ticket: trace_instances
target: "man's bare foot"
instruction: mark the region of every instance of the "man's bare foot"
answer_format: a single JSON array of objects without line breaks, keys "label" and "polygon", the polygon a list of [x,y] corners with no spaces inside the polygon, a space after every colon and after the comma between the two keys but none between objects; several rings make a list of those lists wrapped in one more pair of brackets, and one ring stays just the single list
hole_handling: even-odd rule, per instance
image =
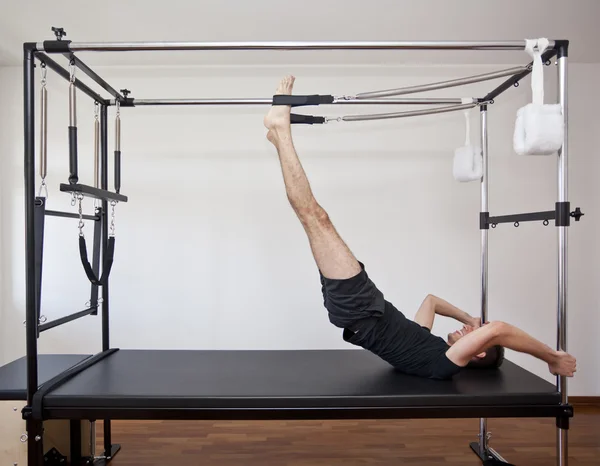
[{"label": "man's bare foot", "polygon": [[576,359],[569,354],[561,351],[559,351],[556,356],[556,360],[553,362],[548,364],[550,372],[554,375],[558,375],[562,376],[573,377],[576,370]]},{"label": "man's bare foot", "polygon": [[[264,119],[264,125],[269,130],[267,136],[270,142],[274,143],[278,142],[281,136],[291,133],[290,120],[291,106],[285,106],[277,105],[271,107]],[[275,94],[291,95],[296,77],[288,76],[281,80]]]}]

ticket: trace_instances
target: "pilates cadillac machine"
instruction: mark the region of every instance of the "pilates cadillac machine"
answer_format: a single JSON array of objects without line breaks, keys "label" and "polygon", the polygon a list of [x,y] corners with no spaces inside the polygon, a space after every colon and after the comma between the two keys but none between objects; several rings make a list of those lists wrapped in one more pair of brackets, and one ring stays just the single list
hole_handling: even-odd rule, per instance
[{"label": "pilates cadillac machine", "polygon": [[[114,228],[109,227],[109,207],[128,200],[121,192],[120,109],[155,105],[291,105],[295,107],[310,105],[423,105],[424,109],[380,114],[354,114],[333,118],[293,113],[292,122],[300,125],[399,118],[449,112],[479,107],[482,161],[480,225],[481,233],[481,321],[488,321],[488,236],[490,226],[506,223],[553,220],[557,230],[557,350],[567,350],[567,233],[571,218],[580,219],[581,211],[571,212],[568,197],[568,41],[554,39],[541,57],[546,64],[557,57],[559,100],[564,121],[564,139],[558,154],[557,199],[553,210],[491,217],[488,208],[488,108],[500,94],[514,86],[531,73],[531,64],[475,76],[419,86],[345,96],[320,95],[259,98],[141,99],[130,97],[127,90],[117,91],[74,54],[78,52],[276,50],[443,50],[524,51],[525,41],[471,42],[401,42],[173,42],[83,43],[64,40],[64,30],[55,27],[56,40],[24,44],[24,136],[26,268],[26,356],[0,369],[0,400],[20,400],[27,466],[43,466],[49,443],[49,426],[56,421],[69,422],[69,451],[53,452],[72,463],[110,461],[120,447],[111,442],[111,419],[313,419],[370,418],[479,418],[479,439],[470,446],[482,461],[505,461],[489,444],[487,417],[554,417],[557,425],[557,466],[568,465],[567,434],[573,411],[568,401],[566,377],[558,377],[553,385],[508,361],[498,370],[476,372],[465,370],[449,383],[418,379],[391,371],[388,365],[366,351],[156,351],[120,350],[111,347],[109,336],[109,273],[115,246]],[[77,200],[87,195],[101,201],[93,215],[45,210],[45,196],[36,195],[35,61],[41,63],[45,85],[45,68],[50,68],[70,83],[69,178],[59,189]],[[92,285],[88,309],[47,323],[41,316],[42,257],[45,215],[79,219],[94,221],[92,264],[82,252],[83,267]],[[88,315],[102,315],[102,352],[94,355],[38,355],[37,340],[44,331]],[[97,107],[95,118],[96,152],[94,186],[79,183],[77,164],[77,126],[75,92],[92,97]],[[485,96],[466,102],[458,98],[413,98],[400,96],[500,78],[508,78]],[[108,190],[108,109],[116,106],[115,191]],[[95,456],[95,420],[104,420],[104,447],[101,456]],[[76,68],[103,89],[100,94],[74,76]],[[45,138],[43,134],[40,164],[41,188],[45,188]],[[69,71],[50,56],[67,57]],[[45,97],[42,89],[42,130],[45,125]],[[195,379],[185,372],[188,367],[195,367]],[[90,437],[94,440],[82,448],[82,440]],[[311,368],[301,373],[295,367]],[[186,384],[179,383],[186,373]]]}]

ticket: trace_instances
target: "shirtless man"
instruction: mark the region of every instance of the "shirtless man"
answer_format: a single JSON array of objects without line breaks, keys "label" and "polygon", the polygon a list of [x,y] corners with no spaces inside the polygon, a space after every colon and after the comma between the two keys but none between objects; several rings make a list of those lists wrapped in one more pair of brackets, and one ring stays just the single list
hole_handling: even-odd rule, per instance
[{"label": "shirtless man", "polygon": [[[401,372],[434,379],[449,379],[467,365],[499,366],[504,347],[531,355],[546,362],[552,374],[572,377],[576,369],[576,359],[567,353],[556,351],[512,325],[497,320],[480,326],[480,321],[442,299],[432,296],[426,297],[418,311],[414,321],[409,320],[388,301],[369,278],[363,264],[358,261],[337,232],[327,213],[316,200],[294,147],[291,131],[289,106],[272,106],[264,121],[268,131],[267,138],[277,149],[288,199],[305,231],[320,274],[324,302],[331,323],[343,330],[343,340],[373,352]],[[451,317],[464,324],[462,329],[449,335],[447,341],[430,333],[436,314]],[[291,96],[295,77],[286,77],[280,83],[276,93]]]}]

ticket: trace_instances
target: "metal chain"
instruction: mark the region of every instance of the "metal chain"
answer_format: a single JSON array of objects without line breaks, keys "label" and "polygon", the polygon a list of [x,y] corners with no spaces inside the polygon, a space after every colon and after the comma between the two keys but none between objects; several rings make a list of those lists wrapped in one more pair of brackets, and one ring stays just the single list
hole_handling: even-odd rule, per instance
[{"label": "metal chain", "polygon": [[77,201],[76,200],[77,197],[75,192],[72,192],[71,195],[71,206],[75,206]]},{"label": "metal chain", "polygon": [[115,207],[118,201],[112,200],[110,204],[111,204],[111,216],[110,231],[109,236],[114,237],[115,235]]},{"label": "metal chain", "polygon": [[120,117],[120,100],[116,99],[115,103],[116,109],[116,117]]},{"label": "metal chain", "polygon": [[83,219],[82,201],[84,197],[83,194],[78,194],[77,198],[79,202],[78,210],[79,216],[79,225],[78,223],[79,233],[80,237],[84,237],[83,229],[85,225]]}]

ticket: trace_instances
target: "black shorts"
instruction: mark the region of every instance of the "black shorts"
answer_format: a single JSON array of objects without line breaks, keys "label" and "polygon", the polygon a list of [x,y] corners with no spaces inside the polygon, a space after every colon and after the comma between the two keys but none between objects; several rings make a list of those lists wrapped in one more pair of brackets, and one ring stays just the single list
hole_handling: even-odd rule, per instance
[{"label": "black shorts", "polygon": [[377,318],[383,316],[385,309],[385,302],[384,297],[367,275],[363,264],[359,262],[362,270],[353,277],[346,279],[332,279],[324,277],[320,272],[320,276],[324,305],[328,312],[330,322],[337,327],[341,328],[348,332],[361,333],[365,332],[373,326]]},{"label": "black shorts", "polygon": [[369,278],[361,262],[361,271],[356,275],[347,279],[329,279],[320,274],[324,304],[328,311],[330,323],[343,330],[343,340],[368,350],[379,356],[401,372],[427,378],[442,379],[449,379],[461,369],[449,360],[445,354],[449,347],[445,340],[432,334],[429,330],[408,319],[389,302],[385,300],[384,295]]}]

